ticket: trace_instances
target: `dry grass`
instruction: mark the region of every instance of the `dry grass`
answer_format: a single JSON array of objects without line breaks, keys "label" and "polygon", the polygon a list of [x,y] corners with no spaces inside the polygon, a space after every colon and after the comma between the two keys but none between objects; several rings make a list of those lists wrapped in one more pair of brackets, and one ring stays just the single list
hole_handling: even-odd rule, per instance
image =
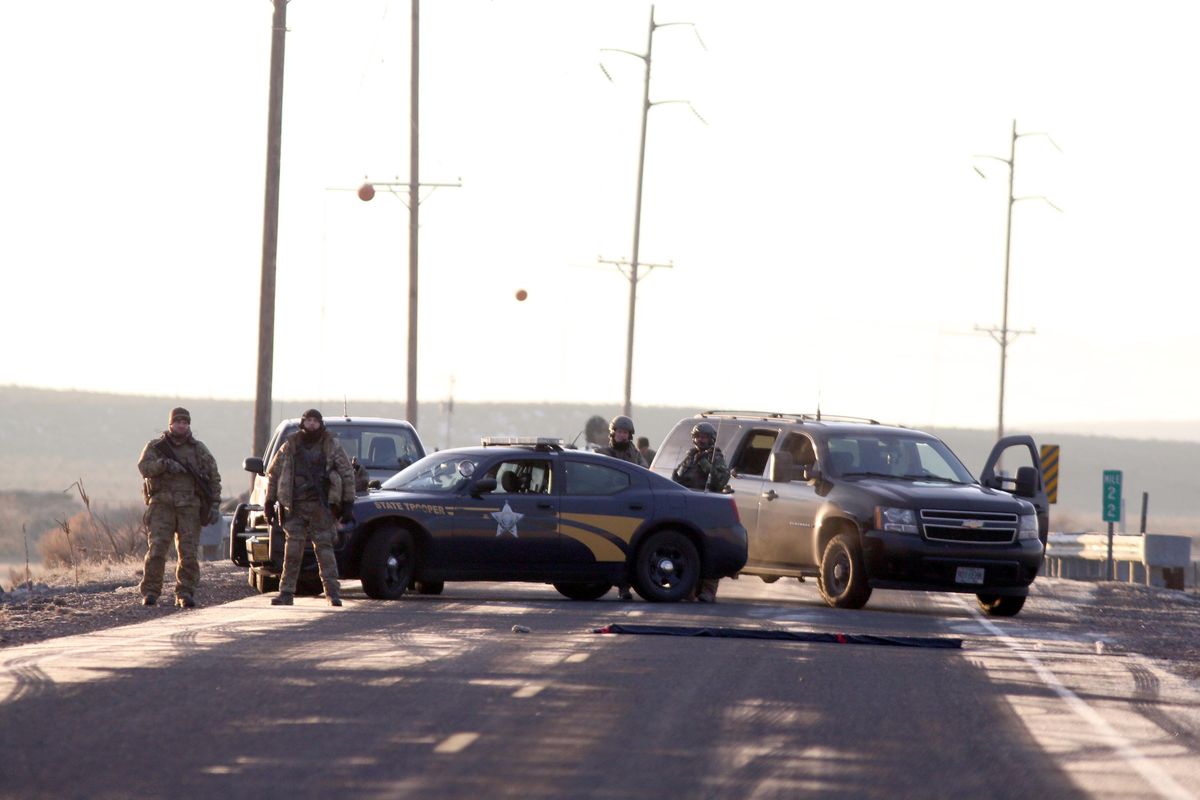
[{"label": "dry grass", "polygon": [[44,533],[39,540],[38,547],[45,567],[69,565],[77,570],[80,564],[123,559],[134,555],[144,548],[146,530],[142,510],[135,507],[120,507],[102,513],[94,509],[81,478],[70,487],[76,489],[84,506],[84,510],[66,519],[56,520],[57,529]]}]

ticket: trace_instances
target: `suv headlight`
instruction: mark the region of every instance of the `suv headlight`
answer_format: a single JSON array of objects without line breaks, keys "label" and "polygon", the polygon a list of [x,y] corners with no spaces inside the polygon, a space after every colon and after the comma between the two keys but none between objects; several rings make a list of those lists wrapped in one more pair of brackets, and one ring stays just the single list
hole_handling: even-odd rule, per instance
[{"label": "suv headlight", "polygon": [[1035,540],[1039,539],[1039,531],[1038,520],[1036,514],[1028,514],[1019,516],[1018,540]]},{"label": "suv headlight", "polygon": [[911,509],[888,507],[875,507],[875,527],[879,530],[911,534],[918,534],[915,511]]}]

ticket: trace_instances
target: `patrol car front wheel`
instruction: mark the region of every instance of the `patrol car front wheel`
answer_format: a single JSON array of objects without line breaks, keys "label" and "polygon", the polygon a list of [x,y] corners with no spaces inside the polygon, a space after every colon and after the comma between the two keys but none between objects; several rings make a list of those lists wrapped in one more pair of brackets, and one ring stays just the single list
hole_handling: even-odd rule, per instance
[{"label": "patrol car front wheel", "polygon": [[686,535],[673,529],[652,534],[639,548],[635,564],[633,586],[641,597],[649,602],[676,602],[690,596],[694,591],[700,578],[700,559],[696,547]]},{"label": "patrol car front wheel", "polygon": [[416,552],[410,532],[398,527],[385,527],[375,532],[365,546],[360,571],[361,584],[367,596],[374,599],[397,599],[402,596],[412,579],[416,566]]}]

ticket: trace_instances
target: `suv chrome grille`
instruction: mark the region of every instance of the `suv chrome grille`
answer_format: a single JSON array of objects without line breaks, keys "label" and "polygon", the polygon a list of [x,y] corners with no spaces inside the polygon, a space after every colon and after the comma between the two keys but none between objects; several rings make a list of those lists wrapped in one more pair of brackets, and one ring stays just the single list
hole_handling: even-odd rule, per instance
[{"label": "suv chrome grille", "polygon": [[948,511],[923,509],[919,512],[925,538],[930,540],[962,543],[985,544],[1009,544],[1015,541],[1018,527],[1018,516],[1013,513],[980,512],[976,511]]}]

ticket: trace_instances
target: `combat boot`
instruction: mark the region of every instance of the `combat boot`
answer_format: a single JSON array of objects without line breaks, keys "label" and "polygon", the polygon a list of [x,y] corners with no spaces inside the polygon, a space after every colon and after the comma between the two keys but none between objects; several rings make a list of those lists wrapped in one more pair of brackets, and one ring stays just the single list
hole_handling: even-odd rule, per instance
[{"label": "combat boot", "polygon": [[335,592],[326,594],[329,606],[341,607],[343,604],[339,594],[340,593]]},{"label": "combat boot", "polygon": [[286,605],[290,606],[294,604],[294,594],[291,592],[285,592],[281,591],[277,596],[271,600],[271,605]]},{"label": "combat boot", "polygon": [[175,604],[177,607],[187,609],[195,608],[196,604],[193,598],[189,595],[180,595],[176,597]]},{"label": "combat boot", "polygon": [[154,594],[147,594],[142,597],[141,604],[144,606],[154,606],[157,604],[158,596]]}]

